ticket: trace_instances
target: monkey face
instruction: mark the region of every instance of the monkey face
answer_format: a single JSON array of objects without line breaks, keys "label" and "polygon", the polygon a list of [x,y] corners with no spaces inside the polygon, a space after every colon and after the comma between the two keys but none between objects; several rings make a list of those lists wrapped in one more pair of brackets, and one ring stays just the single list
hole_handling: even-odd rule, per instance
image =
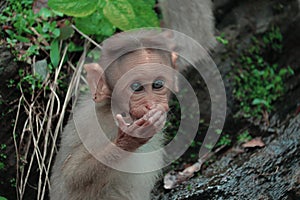
[{"label": "monkey face", "polygon": [[122,105],[127,107],[130,115],[133,120],[139,119],[152,109],[156,108],[166,113],[169,109],[168,102],[170,94],[170,89],[173,85],[173,77],[171,72],[170,67],[155,63],[148,63],[140,65],[131,67],[127,67],[126,71],[128,72],[124,73],[124,77],[120,78],[121,84],[119,84],[120,88],[119,98],[128,97],[127,105]]},{"label": "monkey face", "polygon": [[166,81],[165,77],[157,77],[146,82],[141,80],[135,80],[130,86],[130,88],[133,92],[130,99],[130,113],[133,118],[140,118],[153,108],[156,108],[164,112],[168,111],[169,107],[168,106],[168,102],[169,90],[166,86]]}]

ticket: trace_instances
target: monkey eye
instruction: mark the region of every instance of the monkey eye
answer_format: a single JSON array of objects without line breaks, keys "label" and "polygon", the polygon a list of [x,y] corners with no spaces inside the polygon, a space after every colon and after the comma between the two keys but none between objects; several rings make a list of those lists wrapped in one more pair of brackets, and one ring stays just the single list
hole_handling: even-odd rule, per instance
[{"label": "monkey eye", "polygon": [[134,92],[138,92],[143,90],[144,88],[140,83],[136,82],[132,84],[131,83],[130,87]]},{"label": "monkey eye", "polygon": [[164,85],[165,82],[162,80],[155,80],[152,85],[152,88],[155,89],[161,89]]}]

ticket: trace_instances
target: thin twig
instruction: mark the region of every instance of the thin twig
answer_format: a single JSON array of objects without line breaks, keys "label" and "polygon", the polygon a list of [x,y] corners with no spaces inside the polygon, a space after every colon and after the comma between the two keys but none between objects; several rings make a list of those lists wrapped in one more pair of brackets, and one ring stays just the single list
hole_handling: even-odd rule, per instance
[{"label": "thin twig", "polygon": [[[13,138],[16,154],[16,182],[17,186],[20,180],[18,179],[20,178],[19,175],[19,164],[20,160],[18,152],[19,152],[16,138],[16,128],[17,126],[20,113],[21,104],[23,97],[22,99],[22,95],[19,99],[18,107],[13,130]],[[19,194],[20,192],[18,187],[16,187],[17,199],[21,198],[20,197]]]},{"label": "thin twig", "polygon": [[[74,74],[77,70],[75,69],[77,69],[69,60],[68,62],[69,66],[74,70]],[[80,79],[84,82],[84,84],[88,85],[88,83],[84,76],[82,75],[80,75]]]},{"label": "thin twig", "polygon": [[[72,91],[74,87],[74,84],[76,79],[80,79],[80,73],[74,73],[73,75],[70,83],[68,89],[64,102],[61,112],[61,114],[54,132],[53,141],[51,149],[49,161],[48,165],[48,169],[50,169],[52,159],[54,156],[54,150],[56,146],[56,142],[60,128],[62,125],[66,109],[69,102],[72,96]],[[76,68],[76,69],[78,68],[78,70],[81,69],[84,62],[84,59],[86,55],[86,50],[87,48],[85,44],[85,49],[83,54],[82,55],[83,61],[81,62],[79,62],[79,67]]]},{"label": "thin twig", "polygon": [[88,36],[79,30],[75,25],[71,25],[71,27],[75,30],[85,38],[92,43],[101,50],[102,50],[102,47],[96,42]]},{"label": "thin twig", "polygon": [[[17,197],[19,200],[23,200],[28,186],[31,187],[29,183],[33,170],[38,170],[39,173],[36,187],[34,187],[37,192],[36,199],[41,200],[45,198],[47,189],[50,189],[50,180],[49,180],[51,164],[55,154],[56,148],[56,143],[58,136],[62,129],[65,115],[67,111],[67,107],[73,95],[75,94],[75,99],[72,103],[76,102],[79,92],[79,84],[81,79],[86,85],[87,83],[86,79],[81,74],[90,42],[94,44],[101,49],[101,46],[88,37],[87,37],[74,26],[71,26],[77,31],[86,38],[83,52],[78,62],[76,67],[70,62],[67,63],[74,71],[70,84],[64,100],[59,99],[57,92],[59,77],[67,52],[68,47],[65,47],[59,66],[55,69],[54,78],[51,82],[49,74],[45,81],[43,82],[42,89],[32,92],[30,97],[25,96],[22,86],[20,86],[21,96],[19,99],[18,109],[15,122],[13,133],[14,144],[16,152],[17,162],[16,186],[17,193]],[[16,135],[17,125],[20,119],[20,113],[23,108],[27,117],[24,122],[22,131],[17,140]],[[46,98],[48,98],[47,102],[39,101]],[[58,115],[58,122],[54,121]],[[51,92],[45,89],[49,87]],[[37,169],[34,168],[37,164]]]}]

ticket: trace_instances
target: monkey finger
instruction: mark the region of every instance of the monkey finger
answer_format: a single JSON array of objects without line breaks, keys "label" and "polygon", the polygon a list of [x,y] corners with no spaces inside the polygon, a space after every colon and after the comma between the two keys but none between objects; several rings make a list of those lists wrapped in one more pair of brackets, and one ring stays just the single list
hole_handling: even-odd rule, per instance
[{"label": "monkey finger", "polygon": [[144,117],[139,119],[132,124],[134,124],[138,126],[141,126],[147,121]]},{"label": "monkey finger", "polygon": [[147,120],[157,112],[159,111],[159,110],[155,108],[156,109],[153,109],[147,112],[143,117],[146,121]]},{"label": "monkey finger", "polygon": [[[142,118],[136,121],[128,127],[128,131],[127,129],[128,134],[133,135],[138,135],[136,136],[140,135],[138,134],[141,130],[140,131],[141,127],[143,127],[146,121],[147,120],[145,120]],[[136,131],[137,133],[137,134],[135,133]]]},{"label": "monkey finger", "polygon": [[149,118],[148,121],[151,125],[152,124],[159,120],[163,114],[163,112],[161,111],[156,111],[158,112],[154,113],[154,115]]},{"label": "monkey finger", "polygon": [[155,108],[151,110],[146,114],[145,115],[145,119],[148,119],[154,115],[156,114],[154,113],[160,112],[158,111],[162,111],[156,108]]},{"label": "monkey finger", "polygon": [[160,117],[161,113],[156,113],[154,116],[149,118],[142,126],[142,127],[146,127],[153,126],[153,125]]},{"label": "monkey finger", "polygon": [[123,115],[117,114],[116,117],[118,124],[119,128],[123,130],[124,129],[128,127],[129,125],[129,124],[125,122],[123,117],[121,116]]}]

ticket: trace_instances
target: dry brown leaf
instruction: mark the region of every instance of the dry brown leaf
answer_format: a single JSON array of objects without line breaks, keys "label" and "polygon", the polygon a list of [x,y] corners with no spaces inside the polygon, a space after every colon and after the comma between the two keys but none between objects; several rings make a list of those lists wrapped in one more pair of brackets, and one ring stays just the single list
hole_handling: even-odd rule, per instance
[{"label": "dry brown leaf", "polygon": [[217,149],[213,152],[209,152],[205,154],[200,158],[199,158],[197,162],[184,169],[182,172],[179,172],[171,171],[165,175],[164,180],[164,188],[166,189],[170,189],[174,188],[181,183],[188,180],[189,179],[194,176],[194,174],[200,170],[203,163],[213,156],[216,153],[222,150],[226,145],[223,145]]},{"label": "dry brown leaf", "polygon": [[257,137],[253,139],[243,144],[242,143],[242,147],[246,148],[259,147],[264,147],[265,145],[266,144],[262,141],[261,137]]}]

